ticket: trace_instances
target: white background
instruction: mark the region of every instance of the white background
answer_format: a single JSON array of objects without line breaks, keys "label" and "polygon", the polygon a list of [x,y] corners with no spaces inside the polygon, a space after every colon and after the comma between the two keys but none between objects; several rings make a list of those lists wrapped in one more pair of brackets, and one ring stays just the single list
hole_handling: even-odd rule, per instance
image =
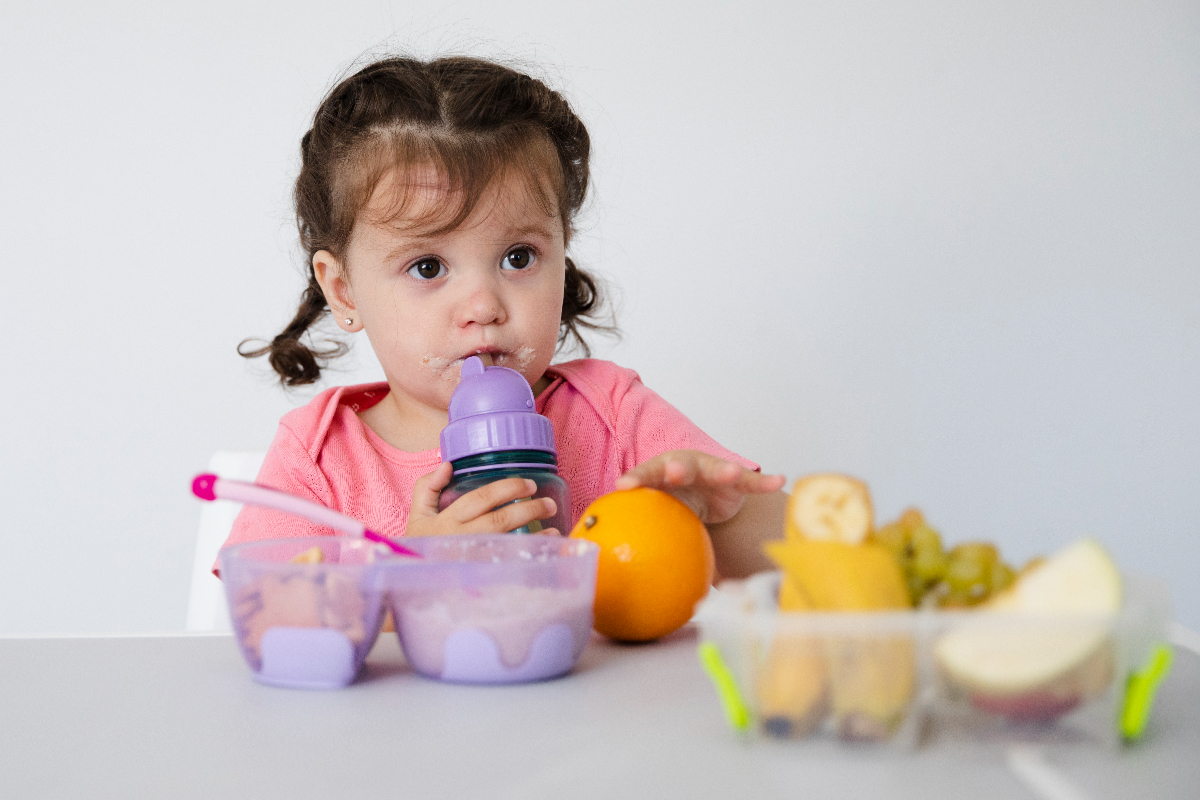
[{"label": "white background", "polygon": [[[815,470],[847,470],[869,481],[883,519],[915,502],[950,541],[989,538],[1015,563],[1089,533],[1104,541],[1125,568],[1170,578],[1181,622],[1200,628],[1200,7],[1193,3],[765,3],[529,2],[432,4],[376,1],[87,5],[6,2],[0,14],[0,241],[4,294],[0,453],[0,633],[182,630],[199,505],[188,484],[218,448],[265,448],[281,414],[313,393],[283,393],[265,369],[234,354],[242,338],[274,335],[293,313],[302,282],[289,201],[300,137],[329,84],[371,52],[467,52],[530,64],[572,100],[594,136],[594,190],[573,255],[612,283],[623,341],[595,340],[597,354],[627,365],[724,444],[791,478]],[[359,382],[379,375],[365,341],[332,382]]]}]

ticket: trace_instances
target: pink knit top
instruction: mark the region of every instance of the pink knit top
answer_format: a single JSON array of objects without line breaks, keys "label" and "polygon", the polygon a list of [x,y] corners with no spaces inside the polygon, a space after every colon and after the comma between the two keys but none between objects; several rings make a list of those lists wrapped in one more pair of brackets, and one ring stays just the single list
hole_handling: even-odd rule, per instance
[{"label": "pink knit top", "polygon": [[[441,461],[439,449],[411,453],[390,446],[356,416],[379,401],[390,391],[386,383],[331,388],[283,417],[256,482],[319,502],[365,523],[369,528],[395,538],[404,535],[415,481],[437,468]],[[550,366],[551,384],[536,397],[536,410],[551,420],[556,436],[560,476],[569,484],[572,500],[572,525],[594,499],[612,490],[617,478],[636,465],[671,449],[700,450],[756,470],[759,466],[721,447],[676,409],[643,385],[637,373],[603,360],[585,359]],[[245,506],[237,518],[225,546],[252,540],[333,534],[333,530],[271,509]]]}]

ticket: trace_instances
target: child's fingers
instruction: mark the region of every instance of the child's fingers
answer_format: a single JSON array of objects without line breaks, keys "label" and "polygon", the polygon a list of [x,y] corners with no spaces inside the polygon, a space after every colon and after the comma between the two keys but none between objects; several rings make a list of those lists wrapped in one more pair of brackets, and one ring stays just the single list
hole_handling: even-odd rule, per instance
[{"label": "child's fingers", "polygon": [[624,490],[644,486],[654,488],[665,488],[672,485],[683,485],[677,482],[673,483],[668,480],[668,469],[675,481],[686,480],[688,473],[688,468],[682,463],[672,466],[676,459],[669,453],[656,457],[637,465],[619,478],[614,485],[617,490]]},{"label": "child's fingers", "polygon": [[748,471],[750,476],[754,476],[749,479],[750,486],[745,490],[752,493],[767,494],[773,493],[782,489],[786,483],[786,476],[782,475],[764,475],[760,473]]},{"label": "child's fingers", "polygon": [[706,486],[721,489],[728,489],[741,494],[774,492],[782,488],[786,480],[782,475],[768,476],[709,454],[692,451],[678,451],[664,454],[638,465],[617,480],[614,488],[621,490],[644,486],[666,490],[691,486]]},{"label": "child's fingers", "polygon": [[714,457],[702,460],[698,472],[699,479],[695,482],[700,482],[719,487],[731,486],[736,487],[742,479],[743,474],[756,474],[751,471],[737,464]]},{"label": "child's fingers", "polygon": [[470,522],[507,503],[532,496],[537,490],[537,484],[533,480],[518,478],[507,478],[486,485],[465,494],[445,509],[450,518],[460,524]]},{"label": "child's fingers", "polygon": [[453,468],[449,462],[443,462],[436,470],[421,477],[414,484],[413,494],[412,513],[428,515],[438,513],[440,493],[449,483],[452,478]]},{"label": "child's fingers", "polygon": [[694,463],[676,460],[665,459],[661,471],[662,483],[668,486],[685,486],[691,484],[696,480],[697,470]]},{"label": "child's fingers", "polygon": [[770,493],[781,490],[786,481],[785,475],[767,475],[747,469],[739,467],[739,471],[729,485],[737,491],[744,494],[755,494]]},{"label": "child's fingers", "polygon": [[491,533],[511,531],[525,526],[536,520],[552,517],[556,510],[556,503],[550,498],[538,498],[532,500],[511,503],[486,513],[469,523],[466,527],[469,532],[480,533]]},{"label": "child's fingers", "polygon": [[732,486],[738,483],[741,473],[748,471],[738,465],[708,454],[695,451],[677,451],[664,454],[638,465],[620,478],[615,485],[618,490],[644,486],[663,488],[690,486],[697,483],[718,486]]}]

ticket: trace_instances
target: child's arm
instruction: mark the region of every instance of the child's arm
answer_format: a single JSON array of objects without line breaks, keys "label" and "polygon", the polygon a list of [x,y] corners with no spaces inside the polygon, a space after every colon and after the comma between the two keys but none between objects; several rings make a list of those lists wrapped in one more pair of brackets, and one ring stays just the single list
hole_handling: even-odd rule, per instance
[{"label": "child's arm", "polygon": [[660,455],[638,465],[617,480],[615,489],[625,489],[646,486],[669,492],[689,506],[707,526],[714,545],[718,572],[721,577],[741,577],[772,566],[762,552],[762,542],[781,537],[787,497],[781,490],[786,480],[783,475],[767,476],[709,454],[695,450],[675,450]]}]

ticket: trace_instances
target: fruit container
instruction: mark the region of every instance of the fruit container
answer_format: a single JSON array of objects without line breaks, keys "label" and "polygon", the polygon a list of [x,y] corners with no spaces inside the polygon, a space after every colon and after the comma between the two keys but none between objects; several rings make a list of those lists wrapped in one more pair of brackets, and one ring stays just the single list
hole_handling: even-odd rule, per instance
[{"label": "fruit container", "polygon": [[405,544],[423,555],[423,560],[400,559],[381,566],[378,575],[387,594],[404,654],[415,672],[445,682],[484,684],[522,683],[555,677],[571,671],[591,636],[599,547],[590,541],[552,536],[491,535],[406,538]]},{"label": "fruit container", "polygon": [[1137,738],[1145,725],[1158,681],[1169,666],[1170,650],[1166,643],[1170,608],[1165,588],[1156,582],[1126,576],[1121,610],[1114,616],[1053,616],[1001,611],[781,612],[776,604],[782,573],[769,571],[742,581],[725,581],[698,608],[701,659],[714,682],[733,728],[761,738],[828,739],[909,747],[942,742],[1086,742],[1112,746]]},{"label": "fruit container", "polygon": [[233,629],[243,655],[256,680],[270,685],[310,689],[334,689],[346,686],[355,679],[380,630],[384,615],[383,594],[375,577],[375,566],[391,557],[386,548],[364,539],[325,536],[254,542],[229,547],[220,553],[221,575],[227,595]]}]

